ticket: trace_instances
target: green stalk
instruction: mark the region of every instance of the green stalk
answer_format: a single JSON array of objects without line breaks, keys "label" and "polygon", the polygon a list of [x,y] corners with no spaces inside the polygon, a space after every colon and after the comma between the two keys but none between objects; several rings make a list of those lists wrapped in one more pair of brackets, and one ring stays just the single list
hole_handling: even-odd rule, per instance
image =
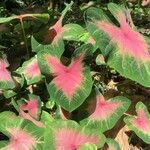
[{"label": "green stalk", "polygon": [[15,100],[13,99],[15,98],[11,98],[11,103],[18,112],[18,106]]},{"label": "green stalk", "polygon": [[30,55],[29,51],[26,37],[24,27],[22,17],[20,20],[22,31],[25,44],[27,55],[28,59],[30,56]]}]

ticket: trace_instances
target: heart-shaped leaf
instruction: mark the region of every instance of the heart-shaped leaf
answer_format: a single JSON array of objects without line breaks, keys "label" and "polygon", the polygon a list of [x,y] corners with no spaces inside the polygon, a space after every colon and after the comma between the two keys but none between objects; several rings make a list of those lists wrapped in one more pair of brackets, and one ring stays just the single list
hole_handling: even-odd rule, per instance
[{"label": "heart-shaped leaf", "polygon": [[134,131],[139,138],[140,138],[145,142],[149,144],[150,144],[150,114],[147,109],[147,108],[142,102],[138,102],[136,105],[136,108],[137,116],[132,116],[124,118],[125,123],[126,123],[129,128],[130,129]]},{"label": "heart-shaped leaf", "polygon": [[[139,83],[144,86],[149,87],[150,87],[150,55],[149,51],[150,47],[148,44],[149,37],[146,38],[138,32],[133,24],[129,11],[123,8],[116,4],[111,3],[107,5],[110,11],[114,16],[119,24],[119,26],[116,25],[111,22],[101,10],[95,8],[91,8],[87,11],[88,25],[88,29],[94,38],[102,53],[106,58],[106,63],[111,67],[115,69],[122,75]],[[101,12],[101,14],[98,13]]]},{"label": "heart-shaped leaf", "polygon": [[49,145],[51,146],[51,150],[70,150],[77,149],[82,145],[88,143],[94,144],[99,148],[103,146],[105,142],[105,138],[103,134],[98,131],[98,132],[95,130],[90,130],[85,127],[81,128],[76,122],[72,121],[57,121],[56,119],[56,121],[52,123],[49,127],[49,132],[46,132],[45,136],[45,140],[46,146],[45,148],[49,146]]},{"label": "heart-shaped leaf", "polygon": [[90,128],[96,128],[102,131],[103,132],[108,130],[114,127],[114,126],[123,114],[128,109],[130,105],[130,101],[127,98],[120,96],[115,97],[108,100],[105,100],[105,99],[98,90],[96,90],[96,94],[94,93],[87,99],[86,104],[83,104],[79,110],[79,120],[81,120],[80,123],[82,125],[86,125]]},{"label": "heart-shaped leaf", "polygon": [[49,65],[49,70],[50,70],[54,77],[50,84],[47,85],[48,90],[51,97],[51,99],[55,101],[65,109],[71,112],[72,111],[82,104],[85,99],[87,98],[91,91],[92,85],[92,81],[89,69],[83,65],[83,55],[77,56],[79,57],[74,58],[69,66],[65,66],[60,62],[58,58],[54,57],[49,55],[50,56],[46,56],[46,60],[48,67]]}]

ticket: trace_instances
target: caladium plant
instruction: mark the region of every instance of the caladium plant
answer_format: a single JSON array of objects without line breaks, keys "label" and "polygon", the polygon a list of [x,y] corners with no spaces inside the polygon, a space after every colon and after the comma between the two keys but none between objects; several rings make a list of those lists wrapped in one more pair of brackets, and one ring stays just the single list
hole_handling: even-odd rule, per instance
[{"label": "caladium plant", "polygon": [[[11,63],[9,64],[4,54],[0,59],[0,98],[4,107],[0,109],[0,149],[5,150],[97,150],[101,149],[112,150],[119,150],[123,148],[112,137],[109,133],[113,133],[119,122],[128,126],[130,132],[134,133],[146,143],[150,145],[150,115],[148,109],[141,101],[136,104],[136,108],[137,116],[131,115],[130,106],[135,104],[129,98],[131,97],[130,90],[126,92],[126,83],[132,83],[137,88],[136,82],[139,83],[138,88],[148,90],[143,87],[150,87],[150,39],[138,32],[138,28],[133,23],[129,10],[122,5],[118,5],[110,2],[105,9],[101,9],[93,7],[86,9],[82,9],[84,18],[81,24],[69,21],[65,24],[67,12],[72,13],[73,1],[69,4],[66,4],[66,8],[60,13],[60,17],[54,22],[50,23],[49,14],[27,14],[12,16],[5,18],[0,18],[0,24],[11,24],[15,20],[25,21],[25,25],[28,26],[30,21],[38,20],[44,23],[42,27],[51,25],[44,36],[38,37],[42,32],[38,31],[25,39],[26,47],[29,53],[28,57],[24,57],[25,60],[21,59],[19,67],[12,67]],[[23,28],[23,36],[26,38],[25,31]],[[110,88],[114,93],[109,92]],[[31,39],[31,44],[27,43]],[[2,49],[7,47],[0,47]]]}]

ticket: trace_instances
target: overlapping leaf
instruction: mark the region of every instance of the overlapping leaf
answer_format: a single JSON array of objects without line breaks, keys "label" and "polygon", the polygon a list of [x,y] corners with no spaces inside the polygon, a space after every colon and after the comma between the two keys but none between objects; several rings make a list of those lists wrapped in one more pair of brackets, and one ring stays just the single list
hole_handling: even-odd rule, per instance
[{"label": "overlapping leaf", "polygon": [[39,119],[41,112],[41,101],[39,96],[31,94],[28,95],[28,100],[23,100],[23,99],[19,102],[22,102],[18,104],[21,106],[19,106],[21,110],[25,111],[29,111],[27,112],[34,118],[38,120],[39,120]]},{"label": "overlapping leaf", "polygon": [[142,102],[138,102],[136,105],[136,108],[137,116],[134,116],[126,117],[124,120],[128,127],[136,133],[139,138],[140,138],[145,142],[149,144],[150,144],[150,114],[147,109],[147,108]]},{"label": "overlapping leaf", "polygon": [[130,102],[127,98],[120,96],[115,97],[108,100],[104,100],[106,99],[96,90],[96,95],[94,94],[89,97],[86,102],[79,110],[79,116],[80,124],[82,125],[86,125],[90,128],[96,128],[103,132],[108,130],[114,127],[118,120],[128,108],[130,104]]},{"label": "overlapping leaf", "polygon": [[42,150],[41,147],[42,145],[40,144],[44,141],[40,141],[42,136],[43,136],[44,130],[43,128],[39,128],[28,122],[28,124],[25,124],[24,120],[21,118],[16,116],[14,113],[10,112],[3,112],[1,113],[0,114],[0,118],[1,122],[0,127],[0,131],[4,134],[9,137],[9,142],[8,140],[7,145],[5,144],[3,145],[5,146],[0,149],[3,150],[13,150],[11,149],[20,150],[30,150],[28,149],[35,150]]},{"label": "overlapping leaf", "polygon": [[29,93],[28,98],[27,100],[22,98],[23,99],[18,100],[18,110],[21,117],[30,121],[36,125],[40,127],[43,127],[44,125],[43,123],[39,121],[41,113],[41,102],[40,97],[32,94],[30,94]]},{"label": "overlapping leaf", "polygon": [[109,66],[117,70],[120,74],[141,84],[147,87],[150,87],[150,56],[149,49],[150,47],[148,43],[149,38],[147,38],[142,35],[138,32],[133,24],[129,11],[123,8],[122,8],[118,5],[111,3],[109,5],[108,3],[108,8],[115,18],[116,20],[119,24],[119,26],[113,24],[103,12],[103,11],[95,8],[91,8],[87,11],[88,27],[89,32],[91,33],[100,49],[101,49],[102,54],[106,57],[107,63]]},{"label": "overlapping leaf", "polygon": [[70,150],[77,149],[82,145],[87,143],[92,144],[94,144],[99,148],[103,146],[105,142],[105,138],[103,134],[98,131],[98,132],[95,130],[90,130],[84,127],[85,128],[81,128],[76,122],[72,121],[54,121],[49,128],[49,133],[48,131],[45,135],[45,143],[46,141],[45,149],[47,149],[50,144],[51,146],[51,150]]}]

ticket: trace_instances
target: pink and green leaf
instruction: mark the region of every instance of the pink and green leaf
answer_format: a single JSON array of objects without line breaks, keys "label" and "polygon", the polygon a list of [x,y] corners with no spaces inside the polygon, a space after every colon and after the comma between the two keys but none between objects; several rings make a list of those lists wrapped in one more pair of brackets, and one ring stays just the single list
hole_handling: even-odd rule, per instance
[{"label": "pink and green leaf", "polygon": [[98,11],[100,9],[92,9],[92,8],[87,11],[87,15],[89,15],[89,18],[92,18],[92,22],[91,19],[88,24],[88,29],[91,34],[96,41],[97,44],[101,50],[102,54],[106,57],[107,62],[105,63],[111,67],[117,70],[121,75],[133,80],[147,87],[150,87],[150,77],[149,79],[150,71],[150,57],[148,41],[149,38],[144,37],[143,35],[138,32],[133,24],[129,11],[121,8],[120,6],[112,3],[108,4],[108,8],[110,11],[114,16],[120,25],[118,26],[114,24],[108,19],[107,18],[103,12],[99,16]]},{"label": "pink and green leaf", "polygon": [[7,90],[8,89],[12,89],[16,86],[15,85],[10,73],[7,68],[9,65],[6,59],[4,58],[0,58],[0,89]]},{"label": "pink and green leaf", "polygon": [[48,90],[51,97],[51,99],[55,101],[65,109],[71,112],[72,111],[82,104],[85,99],[87,98],[91,91],[92,87],[92,81],[89,69],[85,67],[84,68],[83,59],[83,55],[73,58],[73,59],[70,65],[69,66],[65,66],[55,57],[51,56],[47,57],[47,62],[51,68],[51,72],[53,73],[54,78],[51,82],[51,83],[47,85]]},{"label": "pink and green leaf", "polygon": [[9,137],[9,139],[8,144],[1,148],[1,150],[15,150],[13,149],[18,150],[27,150],[31,149],[32,150],[36,149],[39,150],[39,146],[41,141],[40,142],[40,138],[44,135],[41,133],[45,130],[43,128],[39,128],[28,122],[26,125],[24,119],[21,118],[15,115],[14,113],[10,112],[2,112],[4,113],[0,113],[0,120],[2,121],[0,125],[0,131],[4,134]]},{"label": "pink and green leaf", "polygon": [[27,111],[30,116],[37,120],[39,120],[41,113],[41,101],[39,96],[31,94],[30,95],[29,93],[28,98],[27,100],[20,100],[19,105],[19,109],[23,111]]},{"label": "pink and green leaf", "polygon": [[80,127],[76,122],[72,121],[54,121],[49,128],[49,132],[46,133],[45,138],[46,145],[45,146],[51,145],[51,150],[56,150],[54,149],[61,150],[72,150],[77,149],[82,145],[87,143],[94,144],[99,148],[103,146],[105,142],[105,138],[103,134],[94,130],[88,130],[90,129],[83,127],[85,128]]},{"label": "pink and green leaf", "polygon": [[145,142],[149,144],[150,144],[150,113],[149,113],[147,108],[142,102],[138,102],[136,105],[136,108],[137,116],[132,116],[124,118],[125,123],[126,123],[129,128],[130,129],[135,132],[138,137],[139,135],[139,139],[140,138]]},{"label": "pink and green leaf", "polygon": [[[103,132],[113,128],[117,122],[125,112],[126,112],[130,105],[130,101],[127,98],[120,96],[115,97],[108,100],[106,100],[96,89],[96,94],[93,93],[87,100],[85,105],[84,103],[79,110],[79,115],[80,124],[82,125],[86,125],[90,128],[96,128],[102,131]],[[86,115],[87,116],[80,115],[82,114]]]},{"label": "pink and green leaf", "polygon": [[36,57],[32,58],[29,60],[23,63],[22,67],[18,68],[18,69],[17,71],[24,76],[28,85],[36,83],[40,81],[41,81],[42,77],[42,75],[39,67],[38,62]]},{"label": "pink and green leaf", "polygon": [[108,146],[107,150],[121,150],[119,144],[114,140],[110,138],[107,138],[106,142]]}]

